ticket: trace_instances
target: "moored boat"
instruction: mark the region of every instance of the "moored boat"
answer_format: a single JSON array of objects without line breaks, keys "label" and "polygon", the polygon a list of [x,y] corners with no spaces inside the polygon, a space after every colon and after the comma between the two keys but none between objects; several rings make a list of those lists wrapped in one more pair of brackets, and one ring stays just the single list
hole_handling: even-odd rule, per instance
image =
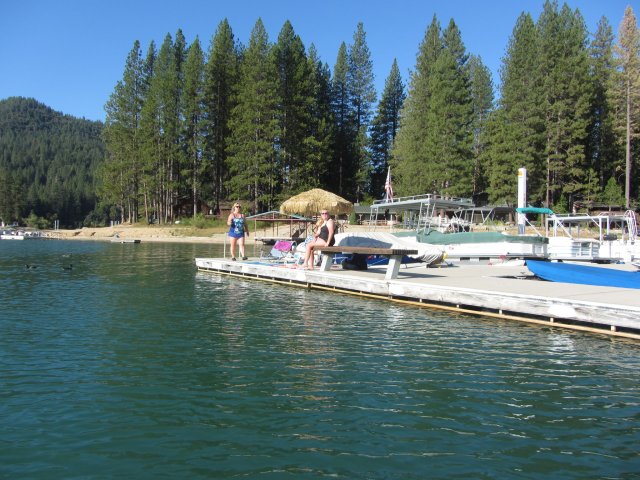
[{"label": "moored boat", "polygon": [[5,240],[24,240],[25,238],[24,233],[20,232],[12,231],[2,231],[2,233],[0,233],[0,239]]},{"label": "moored boat", "polygon": [[[379,248],[413,249],[419,252],[415,255],[410,256],[413,261],[423,262],[429,265],[436,264],[442,261],[445,256],[443,250],[437,246],[431,245],[427,243],[421,243],[410,237],[399,237],[390,233],[380,232],[361,232],[357,233],[341,233],[335,235],[335,246],[355,246]],[[386,264],[387,258],[383,257],[381,258],[372,258],[368,259],[368,263],[378,265]]]},{"label": "moored boat", "polygon": [[640,270],[633,271],[613,266],[596,266],[568,263],[531,260],[527,260],[526,264],[528,269],[536,276],[547,281],[578,284],[615,287],[640,289]]},{"label": "moored boat", "polygon": [[[547,239],[543,237],[517,235],[509,235],[499,232],[471,232],[443,233],[433,230],[427,233],[413,234],[417,242],[438,247],[445,252],[448,261],[479,261],[493,262],[497,260],[504,261],[515,259],[545,259],[547,255]],[[398,233],[396,235],[410,235],[407,233]]]}]

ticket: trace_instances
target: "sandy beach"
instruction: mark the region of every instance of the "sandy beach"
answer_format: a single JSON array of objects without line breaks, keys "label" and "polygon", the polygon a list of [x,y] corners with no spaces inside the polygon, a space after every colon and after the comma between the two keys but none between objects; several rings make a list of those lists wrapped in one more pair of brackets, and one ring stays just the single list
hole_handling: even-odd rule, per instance
[{"label": "sandy beach", "polygon": [[[172,242],[195,243],[224,243],[227,235],[227,228],[198,229],[176,225],[158,226],[117,225],[113,227],[91,228],[86,227],[79,229],[61,230],[47,230],[42,232],[48,237],[60,239],[98,241],[111,241],[117,238],[131,240],[139,240],[143,242]],[[268,231],[257,230],[257,238],[272,237],[287,238],[291,232],[289,226],[282,226],[279,231],[269,228]],[[346,227],[349,232],[362,231],[367,231],[368,227],[356,225],[350,225]],[[251,231],[247,242],[253,242],[256,236],[256,232]]]},{"label": "sandy beach", "polygon": [[196,243],[224,243],[226,232],[220,229],[196,229],[188,227],[171,226],[144,226],[118,225],[113,227],[91,228],[84,227],[80,229],[66,230],[47,230],[42,233],[51,238],[74,240],[112,241],[117,238],[129,240],[139,240],[143,242],[173,242]]}]

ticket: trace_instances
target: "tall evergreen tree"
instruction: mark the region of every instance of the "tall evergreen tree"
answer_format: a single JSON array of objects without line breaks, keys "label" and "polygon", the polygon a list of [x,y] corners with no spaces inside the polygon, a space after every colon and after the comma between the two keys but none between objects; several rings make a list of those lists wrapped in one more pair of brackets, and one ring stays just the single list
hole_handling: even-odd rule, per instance
[{"label": "tall evergreen tree", "polygon": [[295,32],[290,22],[286,21],[281,30],[277,42],[272,49],[277,78],[279,137],[277,142],[279,175],[281,190],[274,192],[279,199],[283,200],[309,187],[308,173],[313,170],[313,166],[308,164],[308,139],[311,134],[311,118],[313,99],[313,86],[310,68],[302,41]]},{"label": "tall evergreen tree", "polygon": [[137,221],[138,209],[138,192],[140,176],[140,166],[138,162],[140,148],[138,131],[140,120],[144,93],[146,88],[146,81],[143,74],[143,63],[140,42],[136,40],[128,56],[126,61],[122,80],[118,82],[105,107],[106,115],[106,121],[103,136],[108,155],[102,174],[103,195],[107,196],[113,204],[118,205],[121,213],[121,220],[132,222]]},{"label": "tall evergreen tree", "polygon": [[355,136],[350,116],[349,94],[347,77],[348,69],[347,48],[344,42],[340,46],[334,68],[331,87],[332,93],[332,107],[335,124],[334,156],[329,169],[330,175],[325,179],[325,183],[331,191],[343,194],[346,189],[350,160],[354,153],[353,137]]},{"label": "tall evergreen tree", "polygon": [[184,68],[184,91],[182,107],[184,147],[188,163],[184,166],[190,180],[192,205],[194,218],[198,212],[198,201],[201,188],[202,161],[203,155],[203,126],[204,97],[203,93],[204,81],[204,55],[197,37],[190,46]]},{"label": "tall evergreen tree", "polygon": [[155,179],[156,155],[159,142],[160,129],[157,123],[158,117],[156,100],[152,93],[152,84],[155,72],[155,64],[157,57],[155,42],[151,41],[148,48],[143,67],[144,87],[144,98],[141,112],[139,129],[140,143],[140,155],[139,160],[141,165],[140,169],[141,173],[140,177],[141,193],[144,209],[144,217],[148,220],[157,215],[157,211],[154,207]]},{"label": "tall evergreen tree", "polygon": [[340,192],[359,201],[366,190],[366,184],[370,176],[370,160],[368,131],[372,110],[372,106],[376,98],[373,69],[370,52],[366,40],[366,35],[362,22],[359,22],[353,38],[353,44],[349,45],[348,54],[347,87],[351,109],[350,117],[353,123],[355,155],[351,160],[348,173],[346,191]]},{"label": "tall evergreen tree", "polygon": [[362,21],[359,22],[353,37],[353,43],[348,48],[347,88],[352,111],[351,114],[354,118],[356,130],[368,125],[371,115],[372,106],[376,98],[374,83],[373,66],[370,51],[366,42],[366,35]]},{"label": "tall evergreen tree", "polygon": [[622,132],[621,136],[624,140],[625,150],[625,198],[626,208],[630,208],[632,193],[632,163],[633,153],[640,151],[637,140],[640,134],[640,32],[632,9],[629,5],[625,10],[624,16],[618,31],[618,40],[615,46],[615,51],[618,64],[618,73],[616,80],[615,91],[618,106],[619,118],[625,119],[619,123],[619,128]]},{"label": "tall evergreen tree", "polygon": [[[398,138],[395,154],[399,168],[401,189],[419,187],[418,193],[432,192],[457,196],[471,194],[473,166],[472,157],[473,136],[472,125],[472,100],[466,53],[456,24],[452,19],[441,38],[438,30],[439,25],[434,18],[421,47],[418,59],[418,72],[415,77],[406,103],[408,107]],[[417,99],[424,99],[424,103],[416,104]],[[402,133],[407,127],[407,135]],[[411,97],[415,91],[416,99]],[[428,64],[425,59],[432,59]]]},{"label": "tall evergreen tree", "polygon": [[494,95],[493,92],[493,85],[490,72],[478,56],[472,55],[469,60],[468,67],[470,82],[473,114],[472,115],[472,125],[473,139],[472,154],[473,156],[472,193],[479,193],[486,189],[487,181],[485,174],[485,170],[482,166],[480,159],[483,157],[486,147],[483,140],[483,134],[490,114],[493,108]]},{"label": "tall evergreen tree", "polygon": [[546,0],[538,22],[540,53],[540,70],[543,94],[542,103],[545,121],[545,153],[547,170],[546,203],[549,207],[566,201],[560,208],[570,208],[575,200],[582,198],[588,167],[586,160],[586,149],[589,120],[588,116],[592,98],[591,81],[589,75],[589,61],[586,40],[587,33],[583,18],[578,12],[572,12],[566,4],[558,11],[557,1]]},{"label": "tall evergreen tree", "polygon": [[610,91],[614,69],[613,48],[613,35],[611,26],[606,18],[602,17],[598,24],[596,32],[590,46],[590,63],[594,94],[590,114],[589,139],[587,153],[587,157],[597,176],[601,192],[607,183],[608,179],[615,175],[616,161],[618,154],[613,125],[613,106]]},{"label": "tall evergreen tree", "polygon": [[427,120],[431,101],[432,92],[429,87],[429,83],[433,67],[443,48],[439,20],[434,16],[419,47],[415,70],[411,75],[408,94],[401,113],[400,127],[394,145],[391,163],[394,171],[395,189],[398,194],[404,195],[435,192],[433,181],[436,172],[430,171],[434,164],[427,162],[427,154],[424,140],[430,127]]},{"label": "tall evergreen tree", "polygon": [[322,179],[328,175],[330,161],[333,156],[332,148],[334,135],[334,120],[331,107],[331,75],[328,65],[321,62],[318,56],[316,47],[312,44],[309,49],[308,60],[313,100],[311,106],[310,136],[306,138],[307,148],[307,160],[303,174],[307,181],[309,188],[319,187],[322,183]]},{"label": "tall evergreen tree", "polygon": [[184,145],[183,126],[184,122],[183,113],[184,91],[184,66],[187,58],[188,46],[182,30],[178,29],[176,33],[172,51],[173,57],[172,67],[171,86],[174,101],[166,106],[171,107],[165,112],[172,117],[166,116],[169,121],[170,128],[168,132],[167,140],[173,143],[172,147],[173,155],[168,165],[169,181],[170,190],[167,200],[168,205],[167,214],[171,222],[175,218],[180,197],[186,195],[184,186],[188,179],[183,178],[183,174],[189,170],[186,166],[187,162]]},{"label": "tall evergreen tree", "polygon": [[371,154],[373,171],[372,175],[370,193],[375,198],[381,196],[387,174],[392,146],[399,128],[400,113],[406,97],[403,83],[396,59],[394,59],[390,72],[385,82],[384,90],[371,126]]},{"label": "tall evergreen tree", "polygon": [[244,198],[251,201],[255,212],[274,208],[277,176],[274,144],[278,135],[276,77],[270,55],[271,46],[265,28],[260,18],[253,28],[248,46],[242,61],[238,95],[238,103],[233,109],[230,124],[232,134],[228,150],[228,162],[232,176],[228,183],[231,194],[239,198]]},{"label": "tall evergreen tree", "polygon": [[471,195],[473,165],[471,156],[473,139],[471,127],[472,109],[469,81],[465,66],[460,66],[452,52],[445,48],[434,64],[433,73],[429,82],[429,87],[432,93],[431,102],[427,119],[429,126],[425,140],[426,145],[427,161],[433,164],[432,170],[437,174],[431,179],[438,193],[456,196]]},{"label": "tall evergreen tree", "polygon": [[211,43],[205,74],[204,99],[205,118],[204,123],[205,130],[204,137],[204,155],[207,172],[205,177],[210,188],[202,191],[214,200],[214,206],[217,211],[221,199],[225,194],[224,185],[230,178],[228,174],[226,147],[229,141],[231,134],[229,123],[231,112],[236,103],[236,88],[238,83],[240,50],[235,42],[233,33],[226,19],[219,24]]},{"label": "tall evergreen tree", "polygon": [[150,123],[155,127],[155,131],[149,133],[151,141],[158,142],[154,147],[154,157],[156,164],[151,170],[156,176],[154,183],[156,188],[154,195],[155,210],[160,222],[172,221],[174,214],[174,204],[176,196],[177,179],[176,164],[180,157],[179,148],[180,133],[179,110],[179,84],[180,80],[177,69],[176,50],[171,34],[167,34],[160,48],[155,65],[155,72],[150,86],[148,102],[155,108],[149,114]]},{"label": "tall evergreen tree", "polygon": [[529,13],[522,13],[518,19],[508,43],[507,51],[501,69],[501,94],[497,110],[491,114],[484,137],[487,146],[482,162],[489,172],[487,189],[492,203],[515,205],[517,185],[515,179],[518,168],[525,167],[528,172],[528,198],[534,204],[541,202],[544,198],[544,174],[542,152],[544,143],[543,126],[539,80],[538,33],[533,20]]}]

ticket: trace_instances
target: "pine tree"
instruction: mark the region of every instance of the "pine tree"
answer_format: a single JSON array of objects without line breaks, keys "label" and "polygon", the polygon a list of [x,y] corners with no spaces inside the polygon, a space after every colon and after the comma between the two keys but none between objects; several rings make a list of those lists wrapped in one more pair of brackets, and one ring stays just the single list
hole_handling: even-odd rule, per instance
[{"label": "pine tree", "polygon": [[427,161],[427,154],[425,146],[425,139],[430,127],[428,120],[432,92],[429,85],[433,67],[443,48],[443,43],[440,30],[440,25],[435,14],[419,47],[415,71],[411,75],[408,94],[401,113],[400,128],[397,135],[392,154],[391,165],[394,172],[395,189],[398,194],[404,195],[435,192],[436,188],[433,181],[436,174],[429,169],[434,165]]},{"label": "pine tree", "polygon": [[172,53],[173,57],[171,82],[170,86],[173,99],[171,103],[167,103],[167,118],[169,127],[167,138],[172,144],[173,155],[169,160],[168,167],[170,191],[167,199],[168,205],[167,213],[170,221],[173,221],[177,213],[178,202],[181,196],[186,194],[184,186],[188,180],[183,177],[184,172],[188,172],[187,161],[184,145],[183,128],[184,119],[182,115],[184,98],[184,66],[187,57],[188,45],[181,29],[176,32]]},{"label": "pine tree", "polygon": [[384,184],[387,174],[392,146],[399,128],[400,115],[406,96],[403,83],[396,59],[394,59],[390,72],[385,82],[384,90],[371,126],[371,153],[373,173],[371,181],[370,194],[375,198],[379,197],[383,191]]},{"label": "pine tree", "polygon": [[445,48],[434,64],[432,74],[429,80],[429,88],[432,93],[430,107],[427,113],[428,130],[425,139],[426,160],[431,164],[432,177],[428,180],[438,193],[459,196],[471,195],[472,171],[471,150],[473,138],[471,129],[472,109],[468,77],[464,69],[460,67],[452,52]]},{"label": "pine tree", "polygon": [[184,149],[186,150],[186,157],[189,161],[185,166],[185,172],[190,181],[193,212],[194,218],[198,212],[198,202],[201,185],[203,146],[203,117],[204,105],[203,98],[204,76],[204,55],[197,37],[190,46],[184,68],[184,93],[182,106]]},{"label": "pine tree", "polygon": [[418,68],[406,104],[408,108],[399,135],[395,154],[399,168],[401,189],[418,187],[420,193],[431,192],[458,196],[471,194],[473,169],[472,154],[473,137],[472,124],[472,101],[469,76],[463,44],[457,27],[452,19],[441,39],[438,31],[439,25],[435,18],[428,30],[418,58]]},{"label": "pine tree", "polygon": [[348,54],[347,86],[351,110],[351,116],[353,124],[353,130],[356,134],[354,140],[355,148],[347,179],[351,180],[343,193],[350,197],[355,193],[355,200],[359,201],[367,189],[366,185],[370,177],[370,160],[368,131],[372,110],[372,106],[376,98],[376,94],[374,86],[374,77],[370,51],[366,42],[366,35],[362,22],[359,22],[353,38],[353,44],[349,46]]},{"label": "pine tree", "polygon": [[474,161],[472,179],[473,177],[472,190],[474,194],[479,193],[486,189],[487,185],[487,181],[484,169],[482,167],[481,158],[483,157],[486,147],[483,141],[483,133],[486,127],[491,110],[492,112],[494,99],[493,90],[493,85],[490,72],[478,56],[472,55],[469,60],[468,67],[471,88],[472,106],[473,111],[472,118],[472,124],[473,140],[472,153]]},{"label": "pine tree", "polygon": [[618,64],[618,73],[614,89],[617,100],[619,117],[625,119],[617,125],[624,141],[625,149],[625,207],[630,209],[632,193],[632,162],[633,154],[640,150],[636,140],[640,134],[640,32],[632,9],[629,5],[625,10],[624,16],[619,28],[617,43],[614,47]]},{"label": "pine tree", "polygon": [[501,69],[501,94],[497,110],[491,114],[483,138],[488,147],[482,157],[482,164],[486,166],[488,173],[488,184],[487,189],[491,203],[515,205],[517,190],[516,176],[518,168],[525,167],[528,172],[528,198],[533,205],[542,201],[544,188],[542,159],[543,141],[543,122],[538,75],[538,34],[532,18],[528,13],[523,13],[518,19],[508,43],[507,51]]},{"label": "pine tree", "polygon": [[588,166],[585,152],[589,121],[588,116],[592,97],[591,82],[589,76],[589,62],[586,41],[587,30],[580,12],[573,12],[565,4],[559,13],[556,2],[546,1],[538,23],[540,46],[540,68],[543,96],[542,101],[545,123],[545,152],[547,172],[546,204],[550,206],[557,204],[561,198],[567,199],[570,204],[563,207],[570,208],[575,200],[583,196],[582,188]]},{"label": "pine tree", "polygon": [[236,103],[236,90],[239,73],[239,48],[235,43],[233,33],[226,19],[219,24],[211,43],[208,61],[206,65],[204,93],[205,112],[204,155],[207,172],[205,177],[210,188],[202,191],[210,195],[214,200],[216,211],[219,207],[220,199],[225,196],[224,185],[230,178],[228,172],[226,147],[231,136],[229,125],[232,110]]},{"label": "pine tree", "polygon": [[329,174],[329,166],[330,160],[333,156],[332,144],[334,136],[334,121],[331,108],[331,75],[328,65],[322,63],[319,58],[315,47],[312,43],[309,49],[308,60],[313,100],[311,105],[310,134],[306,139],[307,160],[304,164],[301,174],[307,183],[306,188],[320,187],[321,179]]},{"label": "pine tree", "polygon": [[376,95],[374,85],[374,77],[370,51],[366,42],[366,34],[362,23],[360,22],[357,26],[356,32],[354,33],[353,42],[348,49],[347,88],[352,111],[351,114],[354,118],[356,131],[363,126],[367,126],[371,116],[372,103],[375,102]]},{"label": "pine tree", "polygon": [[350,161],[354,154],[354,146],[353,141],[355,134],[350,116],[349,94],[347,76],[348,69],[347,50],[346,44],[343,42],[340,46],[335,64],[331,87],[333,116],[335,121],[334,157],[329,167],[330,174],[325,178],[325,183],[330,190],[342,195],[346,189]]},{"label": "pine tree", "polygon": [[140,183],[144,209],[145,219],[152,220],[158,213],[155,194],[157,190],[156,175],[158,148],[160,141],[160,128],[158,122],[159,117],[157,99],[153,93],[152,85],[155,73],[155,64],[157,57],[155,42],[151,41],[144,62],[143,76],[144,80],[144,97],[139,127],[141,176]]},{"label": "pine tree", "polygon": [[143,64],[139,41],[136,40],[127,58],[122,80],[118,82],[105,107],[106,115],[106,121],[103,136],[108,153],[108,157],[102,172],[102,183],[103,195],[107,196],[113,203],[119,206],[122,222],[126,219],[130,222],[136,221],[138,214],[138,192],[140,176],[140,166],[138,162],[140,148],[138,131],[140,120],[145,82],[143,74]]},{"label": "pine tree", "polygon": [[590,64],[594,95],[590,111],[590,117],[589,138],[587,150],[587,157],[590,164],[597,174],[600,192],[602,191],[608,179],[615,174],[616,162],[619,154],[615,139],[613,124],[613,108],[610,90],[614,68],[613,49],[613,35],[611,26],[606,18],[602,17],[598,23],[598,27],[590,46]]},{"label": "pine tree", "polygon": [[232,176],[228,183],[231,194],[239,198],[245,198],[251,201],[256,212],[265,208],[270,210],[275,207],[276,171],[274,144],[278,135],[276,77],[270,55],[271,48],[266,31],[260,18],[253,28],[248,46],[241,65],[241,72],[238,95],[238,103],[233,109],[230,124],[232,134],[228,151],[228,162]]},{"label": "pine tree", "polygon": [[176,182],[176,161],[179,156],[178,148],[179,136],[179,77],[176,68],[175,46],[171,35],[167,33],[160,48],[155,64],[154,76],[151,81],[149,92],[145,105],[144,135],[148,158],[156,163],[152,166],[148,165],[150,173],[155,177],[153,181],[155,189],[153,196],[154,209],[160,222],[167,222],[173,220]]},{"label": "pine tree", "polygon": [[290,22],[286,21],[273,48],[273,55],[277,77],[279,137],[277,142],[279,174],[278,189],[274,193],[278,201],[283,200],[305,189],[308,185],[307,175],[314,167],[308,164],[308,139],[311,134],[311,109],[313,102],[313,86],[310,68],[301,39],[295,32]]}]

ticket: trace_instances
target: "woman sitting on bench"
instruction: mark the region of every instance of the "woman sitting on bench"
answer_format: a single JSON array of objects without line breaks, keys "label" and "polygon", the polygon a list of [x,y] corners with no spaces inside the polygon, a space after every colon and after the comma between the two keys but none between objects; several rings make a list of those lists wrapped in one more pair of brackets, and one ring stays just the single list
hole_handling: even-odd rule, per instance
[{"label": "woman sitting on bench", "polygon": [[334,234],[335,232],[335,224],[333,219],[329,216],[329,212],[325,210],[321,210],[321,215],[323,222],[321,227],[317,231],[315,235],[315,239],[307,243],[304,262],[304,269],[308,269],[313,270],[314,264],[314,258],[313,251],[314,247],[333,246],[335,242]]}]

